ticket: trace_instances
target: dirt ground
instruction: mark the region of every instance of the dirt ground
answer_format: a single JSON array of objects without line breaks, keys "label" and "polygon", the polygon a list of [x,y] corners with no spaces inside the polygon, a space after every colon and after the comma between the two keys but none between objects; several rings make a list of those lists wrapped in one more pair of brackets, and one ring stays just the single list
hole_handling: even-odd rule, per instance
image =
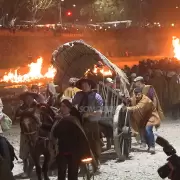
[{"label": "dirt ground", "polygon": [[[95,180],[120,180],[118,179],[125,180],[158,180],[162,179],[158,176],[157,169],[161,166],[166,162],[167,157],[160,146],[156,145],[156,155],[151,155],[146,152],[139,152],[139,146],[133,144],[132,148],[133,150],[130,155],[130,159],[122,163],[117,162],[115,153],[113,149],[105,152],[102,154],[101,163],[100,173],[95,176]],[[175,121],[171,120],[165,120],[158,131],[158,134],[164,137],[176,148],[178,153],[180,154],[180,141],[179,137],[180,131],[180,120]],[[16,153],[18,156],[19,148],[20,130],[18,125],[14,125],[10,131],[5,134],[7,138],[8,138],[15,148]],[[19,175],[22,171],[22,162],[20,159],[17,161],[15,161],[15,166],[13,171],[14,175]],[[58,179],[56,177],[52,177],[52,180]],[[34,176],[33,180],[37,179]]]}]

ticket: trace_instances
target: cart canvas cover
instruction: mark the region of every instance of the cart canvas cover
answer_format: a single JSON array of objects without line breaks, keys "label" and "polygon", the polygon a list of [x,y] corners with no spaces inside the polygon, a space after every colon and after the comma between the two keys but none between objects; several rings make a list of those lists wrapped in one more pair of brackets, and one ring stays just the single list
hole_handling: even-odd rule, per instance
[{"label": "cart canvas cover", "polygon": [[128,94],[126,85],[128,84],[128,80],[126,74],[119,68],[105,57],[105,56],[95,49],[81,40],[77,40],[77,41],[68,42],[68,43],[62,45],[55,50],[52,55],[52,63],[57,70],[57,73],[55,79],[55,84],[57,84],[61,86],[63,91],[68,85],[68,80],[72,77],[74,77],[81,78],[88,69],[93,69],[94,65],[98,63],[99,61],[103,63],[105,65],[109,67],[109,69],[116,73],[118,77],[119,76],[122,87],[125,94]]}]

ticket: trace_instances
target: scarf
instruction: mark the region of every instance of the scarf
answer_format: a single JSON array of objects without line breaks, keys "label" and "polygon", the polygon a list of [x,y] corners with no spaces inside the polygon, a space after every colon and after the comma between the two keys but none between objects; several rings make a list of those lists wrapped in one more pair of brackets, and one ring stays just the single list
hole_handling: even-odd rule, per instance
[{"label": "scarf", "polygon": [[83,96],[80,102],[78,109],[80,110],[81,107],[86,107],[84,109],[85,113],[88,109],[89,101],[88,102],[88,97],[92,92],[93,94],[92,90],[91,92],[82,92],[83,94]]}]

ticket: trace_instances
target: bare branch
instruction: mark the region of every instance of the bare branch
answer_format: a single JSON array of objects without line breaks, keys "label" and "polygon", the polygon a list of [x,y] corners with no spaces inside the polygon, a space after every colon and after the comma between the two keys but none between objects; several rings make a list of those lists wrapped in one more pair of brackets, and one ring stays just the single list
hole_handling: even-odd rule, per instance
[{"label": "bare branch", "polygon": [[28,3],[27,9],[32,13],[33,22],[37,22],[36,20],[36,16],[39,11],[44,11],[54,6],[55,6],[56,1],[54,0],[29,0]]},{"label": "bare branch", "polygon": [[29,0],[28,7],[28,9],[32,12],[40,10],[44,10],[48,9],[53,6],[55,5],[55,1],[53,0]]}]

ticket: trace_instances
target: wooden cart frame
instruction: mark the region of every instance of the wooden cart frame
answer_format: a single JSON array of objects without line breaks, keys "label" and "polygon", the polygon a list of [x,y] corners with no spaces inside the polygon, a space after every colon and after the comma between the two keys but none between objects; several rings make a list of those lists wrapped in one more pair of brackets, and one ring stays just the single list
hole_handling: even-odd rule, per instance
[{"label": "wooden cart frame", "polygon": [[74,41],[64,44],[57,48],[52,55],[52,63],[57,69],[57,74],[55,78],[55,84],[61,85],[62,92],[68,85],[68,80],[72,77],[80,78],[83,77],[85,72],[89,69],[91,69],[99,62],[108,67],[115,75],[115,79],[119,78],[121,86],[118,91],[111,88],[105,85],[103,81],[98,82],[98,86],[97,91],[102,97],[104,101],[104,107],[106,108],[111,106],[112,110],[104,111],[102,117],[99,122],[109,124],[113,129],[114,144],[115,150],[120,160],[125,160],[129,155],[130,150],[131,146],[131,133],[129,121],[129,114],[125,106],[122,102],[122,96],[129,96],[127,88],[128,81],[127,77],[123,71],[110,61],[103,55],[98,51],[87,44],[81,40]]}]

